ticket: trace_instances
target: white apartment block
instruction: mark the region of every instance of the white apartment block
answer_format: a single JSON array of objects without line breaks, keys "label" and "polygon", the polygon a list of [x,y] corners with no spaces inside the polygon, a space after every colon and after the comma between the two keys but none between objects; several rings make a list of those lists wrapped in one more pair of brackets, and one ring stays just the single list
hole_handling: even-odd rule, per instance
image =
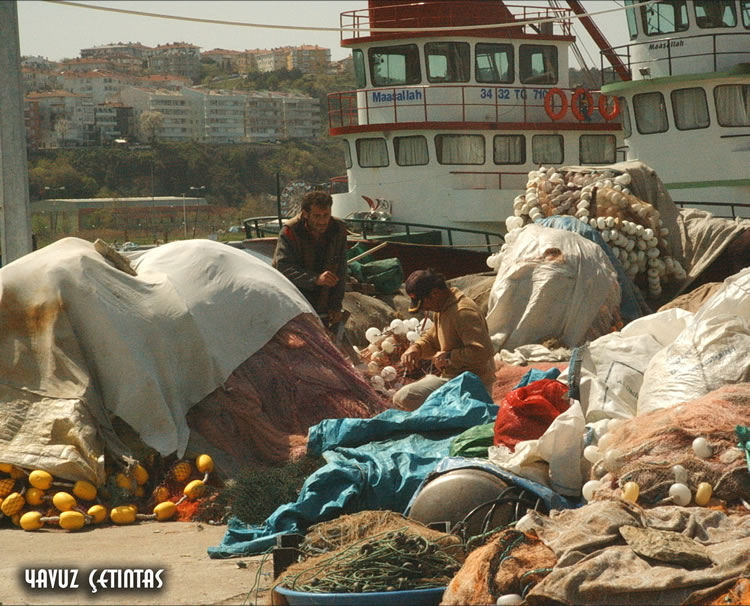
[{"label": "white apartment block", "polygon": [[297,94],[266,91],[250,91],[247,96],[246,121],[246,131],[248,140],[257,141],[264,141],[278,139],[301,138],[314,138],[319,136],[321,125],[319,100],[311,97]]},{"label": "white apartment block", "polygon": [[121,55],[128,55],[138,59],[145,60],[151,48],[143,45],[138,42],[134,43],[130,42],[126,43],[118,43],[120,42],[81,49],[80,54],[82,58],[97,57],[111,57]]},{"label": "white apartment block", "polygon": [[255,57],[258,71],[265,72],[277,71],[283,69],[288,69],[288,54],[287,49],[281,48],[268,50],[260,50],[256,52]]},{"label": "white apartment block", "polygon": [[63,72],[60,76],[62,88],[78,95],[90,96],[95,104],[105,103],[115,96],[125,87],[136,84],[137,79],[121,74],[110,72]]},{"label": "white apartment block", "polygon": [[185,43],[174,43],[172,44],[160,45],[149,50],[147,54],[148,69],[153,73],[162,74],[174,74],[188,78],[193,82],[200,77],[200,47]]},{"label": "white apartment block", "polygon": [[162,123],[156,134],[158,140],[164,142],[186,141],[199,139],[195,123],[196,118],[190,103],[182,92],[163,89],[151,89],[130,86],[123,89],[120,93],[120,98],[123,104],[133,107],[134,113],[134,120],[137,126],[144,112],[159,112],[163,117]]},{"label": "white apartment block", "polygon": [[316,45],[304,45],[297,47],[290,47],[288,50],[288,70],[297,69],[304,73],[321,72],[325,72],[331,61],[331,53],[330,49],[321,47]]}]

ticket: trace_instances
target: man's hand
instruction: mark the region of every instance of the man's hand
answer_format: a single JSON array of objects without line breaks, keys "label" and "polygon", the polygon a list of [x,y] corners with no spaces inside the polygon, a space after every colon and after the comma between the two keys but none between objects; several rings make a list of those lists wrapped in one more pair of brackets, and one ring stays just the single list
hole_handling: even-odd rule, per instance
[{"label": "man's hand", "polygon": [[339,279],[337,275],[330,271],[325,271],[319,275],[315,281],[315,285],[319,286],[323,286],[332,287],[336,285]]},{"label": "man's hand", "polygon": [[438,370],[442,370],[450,364],[450,351],[440,351],[434,355],[432,361],[434,365]]},{"label": "man's hand", "polygon": [[408,370],[412,370],[417,367],[421,359],[421,354],[418,348],[414,346],[410,346],[401,356],[401,362]]}]

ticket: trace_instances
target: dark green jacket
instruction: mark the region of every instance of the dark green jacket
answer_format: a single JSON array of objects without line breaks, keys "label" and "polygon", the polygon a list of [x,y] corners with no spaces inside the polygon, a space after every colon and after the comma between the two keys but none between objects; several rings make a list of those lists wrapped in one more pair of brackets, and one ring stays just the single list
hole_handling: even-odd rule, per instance
[{"label": "dark green jacket", "polygon": [[[346,246],[347,240],[347,228],[345,222],[332,217],[327,230],[319,241],[315,242],[300,215],[287,222],[281,231],[273,258],[272,265],[287,277],[303,294],[319,314],[340,310],[345,290],[347,271]],[[334,272],[340,279],[335,287],[315,286],[315,280],[325,270]]]}]

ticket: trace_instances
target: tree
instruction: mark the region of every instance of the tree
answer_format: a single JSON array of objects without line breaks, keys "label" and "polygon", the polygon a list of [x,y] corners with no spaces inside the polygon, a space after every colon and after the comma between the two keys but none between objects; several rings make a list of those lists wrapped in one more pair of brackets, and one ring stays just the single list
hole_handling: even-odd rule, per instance
[{"label": "tree", "polygon": [[152,144],[156,141],[158,135],[164,121],[164,115],[158,111],[143,111],[138,118],[138,135],[140,140]]},{"label": "tree", "polygon": [[60,142],[62,147],[66,146],[65,145],[65,141],[66,135],[70,132],[71,125],[70,121],[66,118],[60,118],[55,121],[54,128],[57,137]]}]

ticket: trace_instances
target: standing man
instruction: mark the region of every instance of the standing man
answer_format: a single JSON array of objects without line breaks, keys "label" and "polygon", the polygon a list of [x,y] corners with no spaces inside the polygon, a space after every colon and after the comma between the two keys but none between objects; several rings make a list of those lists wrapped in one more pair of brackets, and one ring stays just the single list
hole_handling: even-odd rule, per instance
[{"label": "standing man", "polygon": [[413,272],[406,280],[405,289],[412,302],[409,312],[414,313],[420,310],[435,312],[432,326],[402,354],[401,361],[408,369],[414,369],[422,359],[432,359],[432,364],[442,375],[429,374],[415,382],[404,386],[394,394],[393,401],[399,408],[413,411],[420,406],[430,394],[451,379],[466,371],[470,371],[479,377],[490,394],[495,377],[494,350],[485,318],[474,301],[458,289],[447,287],[444,276],[428,269]]},{"label": "standing man", "polygon": [[333,325],[342,319],[342,303],[345,289],[347,270],[346,248],[347,230],[345,222],[331,216],[332,198],[327,192],[314,191],[304,194],[300,215],[287,222],[280,233],[272,262],[273,266],[286,276],[304,295],[327,325]]}]

